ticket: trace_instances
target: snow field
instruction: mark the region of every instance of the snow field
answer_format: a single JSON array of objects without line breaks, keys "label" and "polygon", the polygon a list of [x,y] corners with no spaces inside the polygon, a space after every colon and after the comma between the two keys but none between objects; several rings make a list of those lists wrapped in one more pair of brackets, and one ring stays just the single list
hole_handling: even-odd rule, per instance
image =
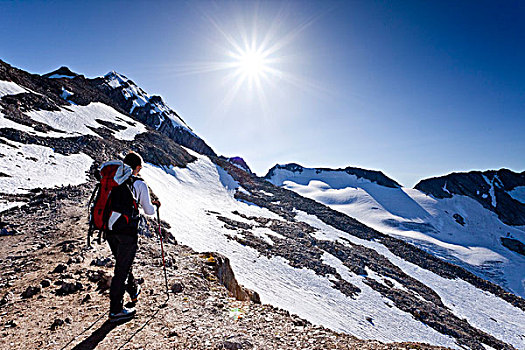
[{"label": "snow field", "polygon": [[28,145],[6,140],[0,138],[1,143],[0,148],[0,155],[2,160],[0,163],[0,173],[8,176],[0,176],[0,192],[7,194],[23,194],[34,188],[49,188],[66,185],[80,185],[88,180],[87,174],[94,159],[84,154],[76,154],[65,156],[54,152],[52,148],[35,145]]},{"label": "snow field", "polygon": [[0,213],[4,211],[8,210],[12,208],[21,206],[22,205],[26,203],[22,202],[13,202],[2,200],[0,200]]},{"label": "snow field", "polygon": [[[313,215],[298,211],[297,219],[303,221],[320,230],[319,236],[332,240],[343,237],[355,244],[362,245],[373,249],[390,260],[395,265],[408,275],[420,281],[435,291],[440,297],[445,305],[459,318],[464,318],[473,326],[492,335],[497,338],[510,344],[519,349],[525,349],[525,312],[517,308],[500,298],[490,293],[483,291],[460,279],[452,280],[447,279],[404,260],[394,254],[386,247],[376,242],[363,240],[327,225]],[[344,244],[344,240],[339,241]]]},{"label": "snow field", "polygon": [[[388,188],[344,172],[318,172],[314,169],[305,169],[301,172],[292,172],[285,169],[278,169],[269,181],[276,185],[292,190],[303,196],[313,199],[358,220],[366,225],[384,233],[402,238],[444,259],[466,268],[472,272],[525,298],[525,257],[509,250],[501,245],[500,238],[509,235],[525,242],[525,232],[518,228],[505,225],[499,219],[496,214],[486,209],[473,199],[465,196],[456,196],[444,199],[436,199],[414,189],[402,188]],[[464,217],[466,225],[462,226],[452,216],[457,213]]]},{"label": "snow field", "polygon": [[[146,132],[146,128],[143,124],[138,122],[127,116],[120,113],[111,107],[99,102],[93,102],[86,106],[71,105],[58,111],[32,111],[25,113],[34,120],[48,125],[58,130],[63,131],[68,134],[61,137],[75,135],[90,135],[99,136],[87,126],[97,128],[104,126],[96,121],[97,119],[113,123],[125,128],[119,131],[113,131],[115,138],[125,140],[133,140],[137,134]],[[57,137],[55,132],[51,137]]]},{"label": "snow field", "polygon": [[13,95],[21,93],[25,93],[30,92],[24,88],[13,82],[0,80],[0,98],[7,95]]},{"label": "snow field", "polygon": [[0,111],[0,128],[10,128],[20,130],[36,136],[47,137],[65,137],[66,134],[58,132],[42,132],[34,130],[33,128],[28,126],[17,123],[7,118]]},{"label": "snow field", "polygon": [[519,186],[508,192],[508,193],[512,198],[520,202],[521,203],[525,204],[525,186]]},{"label": "snow field", "polygon": [[[389,342],[394,341],[419,341],[444,346],[455,347],[453,340],[414,320],[412,316],[393,307],[378,308],[386,302],[379,294],[361,282],[361,277],[355,276],[351,278],[364,292],[355,300],[350,298],[333,288],[329,278],[318,276],[312,270],[292,268],[284,259],[279,257],[270,259],[260,255],[256,250],[241,245],[234,241],[226,239],[225,234],[234,235],[235,231],[226,229],[209,211],[219,211],[221,215],[240,221],[254,223],[230,213],[234,210],[249,215],[278,218],[275,214],[263,208],[238,201],[232,195],[241,188],[228,173],[214,164],[207,158],[197,154],[198,160],[181,169],[177,168],[164,169],[146,163],[141,174],[162,203],[159,215],[172,226],[171,230],[178,242],[188,245],[197,251],[217,251],[229,257],[233,269],[239,282],[248,288],[254,289],[260,294],[262,301],[288,310],[316,324],[321,324],[335,330],[350,333],[365,339],[377,339]],[[271,241],[272,233],[264,229],[258,229],[253,233],[263,235]],[[374,326],[365,319],[369,316],[373,317]]]}]

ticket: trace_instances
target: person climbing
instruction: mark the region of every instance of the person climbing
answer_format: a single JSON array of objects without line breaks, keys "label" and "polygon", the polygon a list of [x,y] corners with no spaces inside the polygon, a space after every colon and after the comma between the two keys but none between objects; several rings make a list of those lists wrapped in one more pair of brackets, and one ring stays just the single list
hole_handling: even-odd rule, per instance
[{"label": "person climbing", "polygon": [[[141,156],[134,152],[129,152],[123,160],[124,166],[128,165],[132,172],[128,179],[113,189],[109,195],[107,212],[108,220],[108,227],[106,238],[116,261],[113,277],[110,288],[110,308],[109,319],[111,323],[132,318],[136,313],[134,306],[141,291],[141,287],[136,281],[132,271],[132,266],[138,246],[138,226],[140,218],[138,208],[141,207],[146,215],[155,215],[155,207],[160,207],[160,201],[150,199],[149,190],[146,184],[138,175],[142,167],[143,161]],[[129,293],[133,306],[127,309],[122,305],[125,292]]]}]

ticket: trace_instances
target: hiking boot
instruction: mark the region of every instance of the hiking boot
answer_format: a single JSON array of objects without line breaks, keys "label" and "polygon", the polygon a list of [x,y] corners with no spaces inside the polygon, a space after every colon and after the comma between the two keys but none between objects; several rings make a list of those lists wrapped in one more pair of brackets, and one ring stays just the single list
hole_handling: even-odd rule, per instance
[{"label": "hiking boot", "polygon": [[141,291],[141,287],[142,286],[138,285],[137,284],[136,291],[133,295],[130,295],[131,299],[131,301],[132,303],[136,303],[138,300],[138,296],[140,295]]},{"label": "hiking boot", "polygon": [[112,322],[117,322],[121,321],[128,320],[134,317],[137,311],[133,308],[130,309],[124,308],[118,313],[110,313],[109,316],[109,321]]}]

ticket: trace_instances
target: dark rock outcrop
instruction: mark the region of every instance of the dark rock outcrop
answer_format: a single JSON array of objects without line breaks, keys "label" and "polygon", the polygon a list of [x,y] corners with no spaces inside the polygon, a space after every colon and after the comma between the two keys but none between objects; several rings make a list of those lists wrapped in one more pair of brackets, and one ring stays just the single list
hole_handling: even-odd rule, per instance
[{"label": "dark rock outcrop", "polygon": [[511,225],[525,225],[525,204],[511,197],[508,192],[519,186],[525,186],[525,172],[517,173],[507,169],[501,169],[497,171],[492,170],[483,172],[477,171],[473,171],[466,173],[453,173],[448,175],[422,180],[414,188],[438,198],[450,198],[454,195],[461,195],[470,197],[480,203],[483,207],[496,213],[500,219],[506,224]]},{"label": "dark rock outcrop", "polygon": [[517,253],[525,256],[525,244],[518,240],[510,238],[502,237],[500,239],[503,246]]},{"label": "dark rock outcrop", "polygon": [[74,78],[82,75],[75,73],[65,66],[63,66],[53,71],[43,75],[41,76],[48,78]]},{"label": "dark rock outcrop", "polygon": [[246,301],[251,301],[259,304],[261,303],[260,298],[258,293],[242,286],[238,283],[236,279],[228,258],[221,254],[214,252],[209,253],[204,253],[203,256],[207,261],[206,265],[210,267],[220,283],[224,285],[237,300]]},{"label": "dark rock outcrop", "polygon": [[243,170],[250,174],[254,174],[253,173],[248,165],[245,160],[241,157],[228,157],[220,156],[221,159],[225,160]]}]

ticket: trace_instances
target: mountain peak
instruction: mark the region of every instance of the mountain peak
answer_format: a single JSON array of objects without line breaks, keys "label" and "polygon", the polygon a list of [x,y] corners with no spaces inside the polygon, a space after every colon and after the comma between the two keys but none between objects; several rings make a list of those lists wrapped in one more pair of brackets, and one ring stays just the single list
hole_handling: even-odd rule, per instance
[{"label": "mountain peak", "polygon": [[43,77],[55,79],[58,78],[66,78],[71,79],[76,77],[80,75],[72,71],[66,66],[61,66],[61,67],[53,71],[43,75]]},{"label": "mountain peak", "polygon": [[240,156],[228,157],[221,156],[220,158],[224,159],[225,160],[237,167],[245,171],[250,174],[254,174],[253,173],[248,165],[245,160],[241,157]]},{"label": "mountain peak", "polygon": [[121,86],[130,84],[131,85],[136,85],[128,78],[124,75],[113,70],[104,75],[104,78],[107,82],[112,88],[117,88]]}]

